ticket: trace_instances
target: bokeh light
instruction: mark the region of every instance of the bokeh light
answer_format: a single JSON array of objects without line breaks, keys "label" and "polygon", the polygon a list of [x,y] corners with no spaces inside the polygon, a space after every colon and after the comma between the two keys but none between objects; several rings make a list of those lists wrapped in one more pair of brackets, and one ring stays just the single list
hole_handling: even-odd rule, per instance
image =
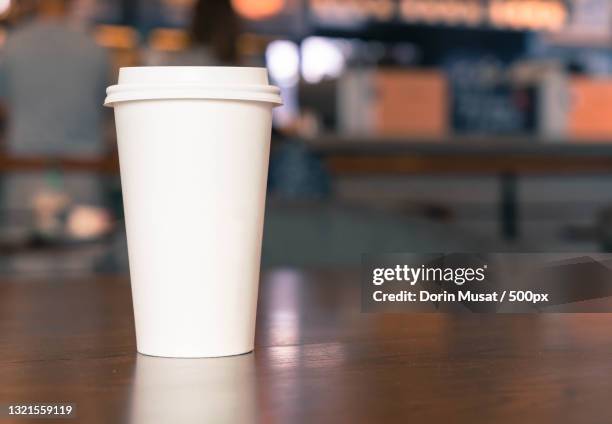
[{"label": "bokeh light", "polygon": [[274,81],[280,84],[293,84],[298,81],[299,73],[299,50],[297,44],[286,40],[277,40],[269,44],[266,50],[266,60],[269,72]]},{"label": "bokeh light", "polygon": [[11,4],[11,0],[0,0],[0,16],[5,15],[10,10]]},{"label": "bokeh light", "polygon": [[339,45],[331,40],[321,37],[308,37],[303,41],[301,46],[302,58],[302,64],[301,69],[304,80],[310,83],[318,83],[326,77],[336,78],[340,76],[345,67],[345,58]]},{"label": "bokeh light", "polygon": [[232,0],[232,4],[236,12],[243,17],[247,19],[256,20],[266,19],[279,13],[283,8],[285,4],[285,0]]}]

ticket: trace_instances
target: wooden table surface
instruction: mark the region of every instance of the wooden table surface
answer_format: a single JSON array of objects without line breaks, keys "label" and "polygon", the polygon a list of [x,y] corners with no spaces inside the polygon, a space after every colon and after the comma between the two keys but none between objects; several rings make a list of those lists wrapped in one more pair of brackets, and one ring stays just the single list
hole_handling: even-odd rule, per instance
[{"label": "wooden table surface", "polygon": [[[386,315],[360,313],[359,273],[352,271],[315,271],[277,269],[264,272],[261,285],[256,349],[253,354],[221,359],[181,360],[148,357],[136,354],[128,278],[116,277],[46,281],[0,281],[0,404],[27,402],[75,402],[78,417],[65,422],[100,423],[346,423],[440,422],[449,423],[611,423],[612,415],[612,315],[464,315],[420,314]],[[24,419],[0,422],[28,422]]]}]

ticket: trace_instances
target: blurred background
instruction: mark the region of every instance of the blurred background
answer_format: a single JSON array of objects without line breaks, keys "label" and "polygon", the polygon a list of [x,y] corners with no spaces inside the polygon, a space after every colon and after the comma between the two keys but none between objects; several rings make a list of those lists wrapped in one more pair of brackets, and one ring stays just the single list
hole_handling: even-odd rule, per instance
[{"label": "blurred background", "polygon": [[145,65],[219,65],[268,66],[271,81],[282,88],[285,105],[275,110],[263,252],[263,266],[354,266],[365,252],[508,251],[533,252],[591,252],[612,250],[612,2],[605,0],[31,0],[0,0],[0,273],[5,276],[124,272],[128,269],[112,111],[102,108],[105,87],[116,82],[118,67]]}]

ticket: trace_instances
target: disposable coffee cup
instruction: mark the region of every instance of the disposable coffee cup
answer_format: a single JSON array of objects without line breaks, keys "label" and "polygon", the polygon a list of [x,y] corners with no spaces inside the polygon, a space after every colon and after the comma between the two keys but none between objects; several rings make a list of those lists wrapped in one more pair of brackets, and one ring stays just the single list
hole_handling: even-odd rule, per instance
[{"label": "disposable coffee cup", "polygon": [[215,357],[241,354],[253,350],[266,186],[268,166],[272,108],[281,104],[279,89],[269,85],[265,68],[203,67],[132,67],[120,69],[118,85],[107,88],[106,106],[114,107],[118,143],[137,343],[137,350],[142,354],[167,357]]}]

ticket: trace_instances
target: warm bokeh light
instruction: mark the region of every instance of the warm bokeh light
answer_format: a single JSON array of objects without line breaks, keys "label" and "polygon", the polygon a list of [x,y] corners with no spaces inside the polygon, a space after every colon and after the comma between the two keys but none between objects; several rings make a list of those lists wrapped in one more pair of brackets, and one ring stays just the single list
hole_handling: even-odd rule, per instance
[{"label": "warm bokeh light", "polygon": [[160,51],[180,51],[186,49],[189,44],[189,37],[185,30],[169,28],[160,28],[152,31],[149,37],[149,44],[152,49]]},{"label": "warm bokeh light", "polygon": [[100,236],[107,232],[111,227],[111,220],[107,211],[103,209],[89,206],[76,206],[67,217],[66,228],[69,235],[76,239],[92,239]]},{"label": "warm bokeh light", "polygon": [[1,16],[7,13],[9,10],[11,6],[11,0],[0,0],[0,16]]},{"label": "warm bokeh light", "polygon": [[552,31],[561,29],[565,23],[567,18],[567,11],[566,7],[562,2],[555,0],[493,0],[490,6],[489,15],[491,23],[496,26],[517,29],[542,30]]},{"label": "warm bokeh light", "polygon": [[492,0],[485,2],[478,0],[400,0],[399,5],[399,12],[403,20],[410,22],[417,22],[430,24],[461,25],[474,26],[486,22],[487,16],[490,23],[495,27],[523,30],[537,30],[552,31],[561,29],[566,21],[568,12],[566,3],[560,0]]},{"label": "warm bokeh light", "polygon": [[402,18],[407,21],[421,21],[431,23],[442,23],[450,25],[456,24],[475,25],[482,21],[484,14],[484,5],[480,1],[474,0],[441,0],[437,1],[425,0],[402,0],[400,3],[400,10]]},{"label": "warm bokeh light", "polygon": [[105,25],[99,25],[95,28],[94,35],[96,40],[99,45],[109,48],[116,49],[130,49],[136,47],[139,41],[139,36],[136,30],[127,26]]},{"label": "warm bokeh light", "polygon": [[309,5],[312,12],[318,19],[331,22],[352,23],[355,21],[362,21],[371,19],[376,20],[383,21],[391,19],[395,11],[395,3],[391,0],[365,0],[361,1],[343,0],[310,0]]},{"label": "warm bokeh light", "polygon": [[236,12],[243,17],[252,20],[259,20],[271,17],[279,13],[285,7],[285,0],[232,0],[232,4]]}]

